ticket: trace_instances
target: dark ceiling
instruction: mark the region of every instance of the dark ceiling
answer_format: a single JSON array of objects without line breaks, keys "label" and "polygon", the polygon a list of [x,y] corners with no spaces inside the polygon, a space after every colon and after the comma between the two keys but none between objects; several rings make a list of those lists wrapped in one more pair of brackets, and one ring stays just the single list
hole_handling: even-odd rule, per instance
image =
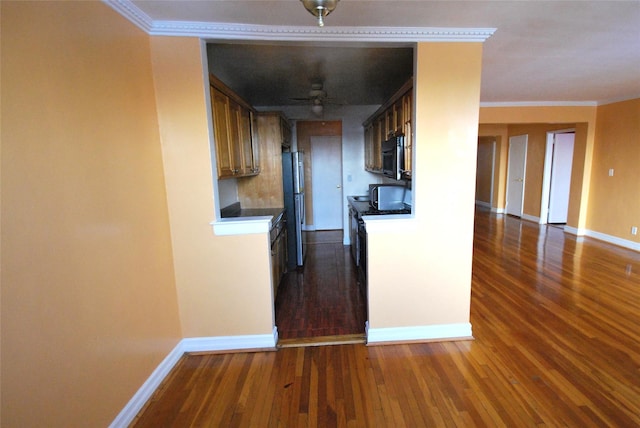
[{"label": "dark ceiling", "polygon": [[293,99],[308,97],[312,83],[323,83],[329,102],[344,105],[379,105],[392,96],[413,74],[413,49],[409,47],[374,47],[316,46],[297,44],[282,44],[274,45],[264,44],[212,43],[207,45],[209,70],[253,106],[280,106],[305,104],[305,101]]}]

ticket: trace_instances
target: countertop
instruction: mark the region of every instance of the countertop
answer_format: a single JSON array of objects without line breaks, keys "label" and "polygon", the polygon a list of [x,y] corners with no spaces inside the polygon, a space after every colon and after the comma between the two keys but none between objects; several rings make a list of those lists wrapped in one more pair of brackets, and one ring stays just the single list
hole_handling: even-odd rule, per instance
[{"label": "countertop", "polygon": [[350,205],[360,214],[367,211],[371,209],[369,200],[367,196],[348,196],[347,198]]},{"label": "countertop", "polygon": [[410,214],[411,210],[411,206],[404,204],[404,208],[407,212],[403,212],[391,210],[387,210],[379,211],[371,207],[369,197],[367,196],[348,196],[347,199],[349,203],[357,212],[359,217],[368,216],[380,217],[382,215],[387,218],[393,218],[386,216],[395,215],[403,215]]},{"label": "countertop", "polygon": [[284,213],[285,211],[284,207],[268,208],[241,208],[239,201],[222,209],[221,210],[221,218],[235,218],[239,219],[243,218],[266,217],[272,217],[271,224],[275,224]]}]

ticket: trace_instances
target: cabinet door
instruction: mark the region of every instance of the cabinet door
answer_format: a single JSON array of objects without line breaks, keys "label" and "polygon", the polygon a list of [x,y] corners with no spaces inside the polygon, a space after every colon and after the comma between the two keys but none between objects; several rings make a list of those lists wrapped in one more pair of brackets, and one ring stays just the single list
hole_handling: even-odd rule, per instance
[{"label": "cabinet door", "polygon": [[243,157],[241,139],[241,124],[242,120],[241,116],[242,110],[240,106],[232,100],[229,100],[229,139],[230,151],[232,158],[231,162],[232,166],[233,175],[241,175],[245,173],[245,168],[246,166]]},{"label": "cabinet door", "polygon": [[234,175],[233,169],[234,169],[232,148],[231,143],[229,116],[229,98],[216,89],[211,86],[211,93],[214,123],[213,123],[216,151],[216,155],[218,174],[219,178],[230,177]]},{"label": "cabinet door", "polygon": [[251,175],[259,172],[259,162],[258,149],[254,144],[252,137],[252,119],[251,112],[238,106],[239,110],[239,136],[241,156],[241,170],[244,175]]},{"label": "cabinet door", "polygon": [[375,121],[373,138],[372,147],[372,171],[382,171],[382,155],[381,151],[382,143],[386,138],[385,138],[387,130],[386,123],[386,115],[382,115],[380,118]]},{"label": "cabinet door", "polygon": [[280,125],[282,137],[282,146],[285,147],[289,148],[291,147],[292,139],[292,135],[291,128],[289,124],[286,120],[285,118],[281,117],[280,120]]},{"label": "cabinet door", "polygon": [[412,92],[408,91],[402,98],[402,106],[403,126],[402,131],[405,136],[404,156],[405,162],[405,166],[404,170],[406,176],[411,177],[412,173],[412,147],[413,143],[412,134],[412,113],[413,105]]},{"label": "cabinet door", "polygon": [[364,162],[365,170],[369,171],[373,169],[372,155],[373,141],[373,124],[369,124],[365,129],[364,134],[365,147],[364,148]]}]

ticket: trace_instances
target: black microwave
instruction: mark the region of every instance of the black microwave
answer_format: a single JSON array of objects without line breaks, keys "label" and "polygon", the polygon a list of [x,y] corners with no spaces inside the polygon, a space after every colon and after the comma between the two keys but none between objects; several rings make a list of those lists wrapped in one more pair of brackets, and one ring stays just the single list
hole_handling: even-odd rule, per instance
[{"label": "black microwave", "polygon": [[382,155],[382,172],[384,176],[397,180],[402,179],[402,174],[404,170],[404,134],[398,134],[381,143],[383,144],[381,149]]}]

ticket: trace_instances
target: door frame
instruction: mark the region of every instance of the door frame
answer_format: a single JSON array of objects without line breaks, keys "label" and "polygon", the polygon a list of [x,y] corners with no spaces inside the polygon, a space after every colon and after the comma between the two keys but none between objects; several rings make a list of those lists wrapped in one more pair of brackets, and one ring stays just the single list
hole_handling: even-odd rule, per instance
[{"label": "door frame", "polygon": [[541,196],[539,224],[548,224],[548,217],[550,197],[553,151],[555,140],[555,134],[576,133],[576,128],[568,128],[566,129],[556,130],[547,132],[544,163],[543,172],[542,191]]}]

